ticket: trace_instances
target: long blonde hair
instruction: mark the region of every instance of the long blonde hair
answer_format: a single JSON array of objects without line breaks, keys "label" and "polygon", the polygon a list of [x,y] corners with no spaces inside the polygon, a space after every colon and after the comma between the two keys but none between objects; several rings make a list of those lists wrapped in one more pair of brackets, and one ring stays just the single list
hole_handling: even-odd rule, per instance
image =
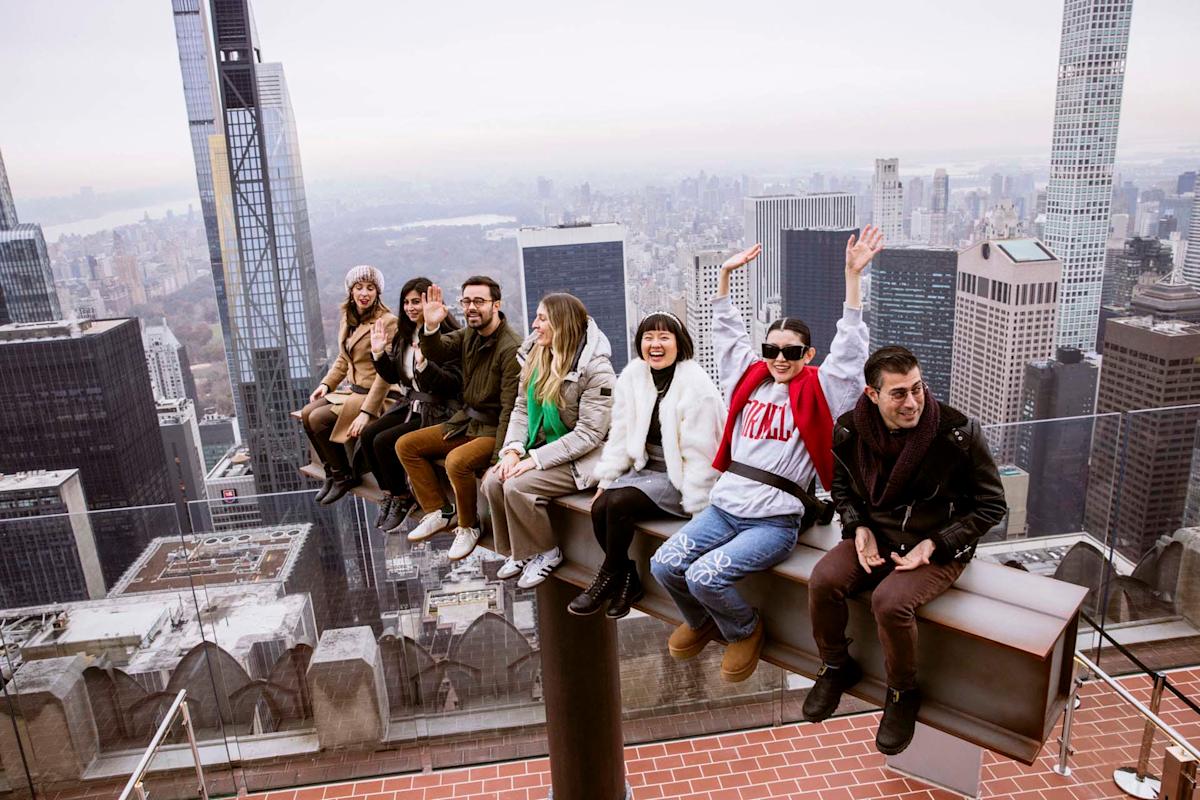
[{"label": "long blonde hair", "polygon": [[545,296],[540,303],[546,311],[552,330],[551,343],[549,348],[535,343],[526,361],[521,376],[522,385],[527,385],[532,378],[534,382],[534,398],[541,403],[550,402],[559,403],[562,385],[573,364],[576,353],[587,335],[588,313],[583,303],[575,296],[567,293],[553,293]]}]

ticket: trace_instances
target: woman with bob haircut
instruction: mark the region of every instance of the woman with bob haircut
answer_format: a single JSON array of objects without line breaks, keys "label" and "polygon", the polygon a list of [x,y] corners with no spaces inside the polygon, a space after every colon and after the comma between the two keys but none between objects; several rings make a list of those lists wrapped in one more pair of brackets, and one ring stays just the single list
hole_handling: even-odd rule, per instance
[{"label": "woman with bob haircut", "polygon": [[520,576],[517,586],[528,589],[541,583],[563,560],[546,508],[553,498],[596,486],[592,472],[610,425],[614,377],[610,343],[578,298],[565,292],[546,295],[538,306],[531,333],[516,354],[522,367],[518,392],[497,464],[486,475],[482,487],[489,504],[497,552],[509,556],[498,572],[500,579]]},{"label": "woman with bob haircut", "polygon": [[589,587],[570,603],[567,610],[580,616],[598,612],[608,600],[607,616],[615,620],[625,616],[644,593],[636,565],[627,555],[638,521],[667,517],[689,518],[709,505],[709,493],[719,474],[712,466],[726,415],[722,396],[710,377],[693,357],[694,343],[683,322],[672,313],[658,312],[643,318],[635,336],[635,358],[624,368],[615,385],[611,430],[594,473],[600,484],[591,508],[593,530],[606,558]]}]

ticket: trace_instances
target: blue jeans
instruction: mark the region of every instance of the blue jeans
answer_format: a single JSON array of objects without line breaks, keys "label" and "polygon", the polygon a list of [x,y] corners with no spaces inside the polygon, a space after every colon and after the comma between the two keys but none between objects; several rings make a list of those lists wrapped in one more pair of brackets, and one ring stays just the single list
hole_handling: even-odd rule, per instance
[{"label": "blue jeans", "polygon": [[768,569],[787,558],[797,542],[800,515],[784,515],[753,519],[736,516],[710,505],[661,545],[651,560],[650,569],[655,579],[669,592],[687,624],[694,629],[700,629],[711,616],[726,642],[741,641],[753,633],[757,624],[757,613],[741,596],[733,584],[747,575]]}]

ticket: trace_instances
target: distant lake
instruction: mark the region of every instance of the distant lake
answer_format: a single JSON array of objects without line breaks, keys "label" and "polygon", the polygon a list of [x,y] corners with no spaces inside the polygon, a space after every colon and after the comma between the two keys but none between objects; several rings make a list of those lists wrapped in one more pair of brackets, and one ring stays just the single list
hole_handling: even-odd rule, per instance
[{"label": "distant lake", "polygon": [[398,225],[372,227],[366,230],[370,232],[381,231],[401,231],[429,227],[475,226],[484,227],[505,224],[511,224],[517,222],[516,217],[492,214],[482,214],[476,215],[415,221]]},{"label": "distant lake", "polygon": [[186,214],[190,205],[194,205],[198,208],[199,204],[196,198],[165,202],[152,206],[121,210],[107,213],[98,217],[63,224],[43,226],[44,235],[47,242],[56,242],[61,236],[71,234],[85,236],[122,226],[141,222],[147,215],[152,219],[163,218],[169,210],[178,215]]}]

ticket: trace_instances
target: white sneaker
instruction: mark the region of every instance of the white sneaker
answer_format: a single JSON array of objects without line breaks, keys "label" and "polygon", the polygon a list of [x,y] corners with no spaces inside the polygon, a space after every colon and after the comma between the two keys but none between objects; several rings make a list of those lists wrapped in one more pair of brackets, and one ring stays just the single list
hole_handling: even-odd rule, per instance
[{"label": "white sneaker", "polygon": [[454,519],[453,515],[446,517],[440,509],[426,514],[415,528],[407,534],[408,541],[413,542],[422,541],[442,531],[449,529]]},{"label": "white sneaker", "polygon": [[557,547],[552,550],[537,555],[530,559],[523,569],[517,587],[526,589],[535,587],[544,581],[563,560],[561,549]]},{"label": "white sneaker", "polygon": [[520,574],[530,559],[518,560],[513,556],[509,556],[497,571],[497,577],[500,579],[509,579]]},{"label": "white sneaker", "polygon": [[472,553],[481,535],[481,530],[477,528],[458,526],[453,533],[455,537],[448,553],[448,558],[453,561],[461,560]]}]

